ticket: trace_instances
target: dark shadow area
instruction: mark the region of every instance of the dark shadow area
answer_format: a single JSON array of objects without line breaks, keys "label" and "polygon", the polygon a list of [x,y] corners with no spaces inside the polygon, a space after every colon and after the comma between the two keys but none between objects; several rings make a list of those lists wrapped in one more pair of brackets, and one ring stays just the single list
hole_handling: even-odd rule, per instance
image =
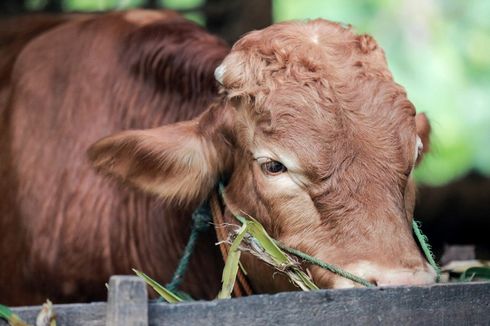
[{"label": "dark shadow area", "polygon": [[440,256],[444,245],[475,245],[477,259],[490,259],[490,178],[473,171],[463,178],[440,187],[423,186],[419,188],[415,217],[423,222],[423,229],[430,241],[436,253]]}]

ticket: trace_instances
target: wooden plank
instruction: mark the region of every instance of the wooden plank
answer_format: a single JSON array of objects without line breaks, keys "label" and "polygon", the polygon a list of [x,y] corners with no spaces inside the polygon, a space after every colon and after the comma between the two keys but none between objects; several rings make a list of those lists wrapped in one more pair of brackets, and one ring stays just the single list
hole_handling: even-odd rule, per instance
[{"label": "wooden plank", "polygon": [[[56,315],[57,325],[84,326],[105,326],[105,319],[107,310],[106,303],[91,303],[89,304],[68,304],[54,305],[54,311]],[[29,307],[19,307],[11,309],[16,313],[19,314],[23,320],[24,320],[30,325],[35,325],[36,318],[41,309],[41,306],[33,306]],[[2,321],[0,321],[1,326],[8,325]]]},{"label": "wooden plank", "polygon": [[148,326],[148,296],[146,284],[143,280],[135,276],[111,276],[109,284],[109,288],[106,323],[107,326]]},{"label": "wooden plank", "polygon": [[[175,304],[154,303],[148,304],[149,325],[277,325],[382,325],[490,325],[490,283],[454,283],[417,287],[403,287],[335,290],[324,290],[313,292],[295,292],[272,295],[257,295],[249,297],[227,300],[203,301]],[[59,326],[67,325],[74,326],[84,325],[91,326],[106,325],[106,313],[109,309],[105,303],[54,305]],[[13,310],[34,326],[36,316],[40,309],[40,306],[14,308]],[[135,315],[141,313],[133,306]],[[124,325],[127,321],[122,320],[120,325]],[[145,307],[139,306],[144,312]],[[0,321],[0,325],[7,325]]]},{"label": "wooden plank", "polygon": [[428,286],[333,290],[325,290],[308,293],[304,292],[284,293],[273,295],[259,295],[237,299],[175,304],[151,303],[149,309],[150,325],[275,325],[350,325],[490,325],[490,283],[457,283],[455,284],[440,284]]}]

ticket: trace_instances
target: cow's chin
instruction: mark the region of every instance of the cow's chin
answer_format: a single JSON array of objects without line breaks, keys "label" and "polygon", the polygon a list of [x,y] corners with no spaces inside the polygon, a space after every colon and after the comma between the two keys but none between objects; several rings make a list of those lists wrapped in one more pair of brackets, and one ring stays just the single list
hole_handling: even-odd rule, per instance
[{"label": "cow's chin", "polygon": [[324,289],[348,288],[361,287],[363,286],[350,281],[341,277],[330,271],[321,268],[316,266],[310,266],[308,269],[313,281],[319,288]]}]

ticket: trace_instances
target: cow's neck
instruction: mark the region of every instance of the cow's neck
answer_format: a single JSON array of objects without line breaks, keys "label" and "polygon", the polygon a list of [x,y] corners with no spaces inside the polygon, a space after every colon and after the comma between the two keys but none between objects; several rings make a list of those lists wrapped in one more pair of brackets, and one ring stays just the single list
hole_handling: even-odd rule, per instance
[{"label": "cow's neck", "polygon": [[[171,207],[163,205],[156,199],[149,206],[148,219],[145,224],[141,223],[136,227],[137,231],[131,241],[134,250],[131,259],[132,266],[125,266],[125,270],[130,267],[138,268],[156,279],[163,284],[170,282],[184,251],[185,246],[189,238],[191,229],[191,215],[197,205],[191,205],[186,208]],[[217,240],[213,227],[200,234],[190,260],[182,282],[179,288],[197,299],[211,299],[215,297],[220,287],[220,281],[223,263],[219,250],[216,244]]]}]

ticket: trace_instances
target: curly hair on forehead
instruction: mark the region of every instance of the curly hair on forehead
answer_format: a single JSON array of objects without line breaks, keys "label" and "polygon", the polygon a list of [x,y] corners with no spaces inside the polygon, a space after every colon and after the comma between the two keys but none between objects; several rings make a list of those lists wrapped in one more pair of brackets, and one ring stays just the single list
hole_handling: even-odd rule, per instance
[{"label": "curly hair on forehead", "polygon": [[313,91],[325,91],[323,86],[327,85],[330,90],[328,97],[339,95],[345,91],[346,86],[357,80],[370,79],[391,80],[392,76],[387,67],[383,51],[372,37],[368,35],[358,35],[353,32],[351,27],[320,19],[308,21],[295,21],[277,24],[260,31],[254,31],[248,34],[235,44],[230,54],[223,62],[224,71],[222,82],[228,92],[228,98],[238,98],[259,107],[263,104],[266,96],[273,90],[287,84],[304,87],[311,87]]}]

